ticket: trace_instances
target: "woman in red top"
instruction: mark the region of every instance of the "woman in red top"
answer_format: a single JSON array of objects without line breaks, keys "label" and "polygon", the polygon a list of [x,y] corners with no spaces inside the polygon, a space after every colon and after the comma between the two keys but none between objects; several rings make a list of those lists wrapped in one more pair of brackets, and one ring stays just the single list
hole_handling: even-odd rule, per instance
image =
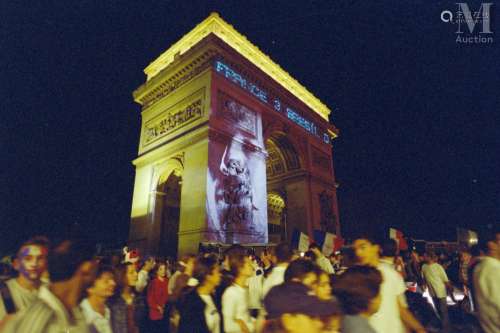
[{"label": "woman in red top", "polygon": [[167,333],[169,330],[169,317],[166,305],[168,298],[168,279],[166,276],[166,266],[164,263],[160,263],[157,267],[154,279],[150,282],[147,293],[147,298],[149,309],[149,317],[151,325],[150,333]]}]

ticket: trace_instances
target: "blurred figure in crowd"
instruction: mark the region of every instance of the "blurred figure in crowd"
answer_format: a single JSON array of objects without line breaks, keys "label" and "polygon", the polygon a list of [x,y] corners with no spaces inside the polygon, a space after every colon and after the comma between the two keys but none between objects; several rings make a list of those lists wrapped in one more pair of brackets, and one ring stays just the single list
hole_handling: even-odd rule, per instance
[{"label": "blurred figure in crowd", "polygon": [[382,275],[376,268],[368,266],[353,266],[345,271],[334,283],[334,294],[341,305],[343,312],[341,333],[374,333],[376,332],[369,323],[369,318],[380,309],[381,300],[380,289],[382,282]]},{"label": "blurred figure in crowd", "polygon": [[151,271],[155,266],[155,260],[153,257],[149,256],[147,257],[146,257],[138,274],[138,279],[136,285],[136,289],[139,293],[143,292],[148,285],[149,281],[149,275]]},{"label": "blurred figure in crowd", "polygon": [[246,254],[240,254],[231,257],[230,265],[232,274],[234,277],[233,283],[224,292],[222,299],[223,327],[225,333],[253,333],[255,324],[253,319],[250,314],[248,300],[248,292],[247,281],[254,273],[251,261]]},{"label": "blurred figure in crowd", "polygon": [[380,262],[380,242],[376,238],[369,235],[363,235],[356,238],[353,244],[354,250],[360,264],[375,267],[381,272],[383,279],[381,290],[381,305],[379,311],[370,318],[370,323],[377,333],[404,333],[406,330],[405,326],[410,329],[418,333],[427,332],[424,328],[408,309],[405,296],[406,287],[402,278],[390,265]]},{"label": "blurred figure in crowd", "polygon": [[285,272],[288,266],[292,256],[292,251],[290,247],[287,243],[280,243],[275,247],[274,251],[274,255],[276,259],[276,264],[266,278],[263,283],[263,298],[271,288],[284,282],[284,278]]},{"label": "blurred figure in crowd", "polygon": [[309,245],[309,250],[313,252],[315,254],[316,258],[315,263],[323,270],[327,273],[329,274],[333,274],[334,272],[332,265],[330,261],[323,253],[320,247],[317,243],[313,243]]},{"label": "blurred figure in crowd", "polygon": [[480,239],[480,248],[484,251],[485,255],[477,265],[474,270],[473,275],[473,283],[478,314],[479,321],[482,328],[486,333],[500,332],[500,231],[489,233]]},{"label": "blurred figure in crowd", "polygon": [[147,300],[149,308],[149,313],[150,325],[149,332],[167,333],[169,329],[169,314],[166,307],[168,299],[168,279],[166,276],[166,264],[161,261],[156,267],[153,273],[154,278],[149,284],[147,292]]},{"label": "blurred figure in crowd", "polygon": [[213,293],[221,280],[221,274],[217,259],[212,256],[199,258],[196,262],[193,273],[193,277],[198,281],[198,285],[180,298],[177,305],[180,315],[180,320],[178,333],[221,333],[221,316],[214,302]]},{"label": "blurred figure in crowd", "polygon": [[231,263],[235,262],[235,258],[239,258],[242,256],[246,256],[246,251],[244,247],[238,244],[232,244],[229,248],[225,250],[223,257],[221,275],[221,282],[216,289],[215,294],[215,299],[216,305],[222,315],[222,298],[223,294],[228,287],[231,286],[235,278],[231,269]]},{"label": "blurred figure in crowd", "polygon": [[36,237],[25,242],[20,246],[14,261],[14,267],[18,272],[17,278],[8,279],[6,282],[0,281],[0,330],[2,326],[2,322],[8,321],[16,312],[24,310],[36,300],[41,283],[41,278],[47,268],[48,240],[43,237]]},{"label": "blurred figure in crowd", "polygon": [[196,260],[196,256],[190,254],[184,256],[178,261],[177,268],[176,272],[172,276],[173,281],[171,284],[170,279],[168,284],[171,297],[171,302],[176,302],[179,297],[182,293],[183,289],[188,286],[189,279],[192,277],[194,267]]},{"label": "blurred figure in crowd", "polygon": [[309,260],[305,259],[299,259],[292,261],[286,269],[284,278],[285,282],[296,282],[301,283],[308,287],[311,291],[315,291],[317,287],[318,281],[318,267],[314,263]]},{"label": "blurred figure in crowd", "polygon": [[338,251],[334,252],[333,251],[329,257],[330,262],[333,268],[335,273],[339,270],[341,265],[342,257],[341,253]]},{"label": "blurred figure in crowd", "polygon": [[309,250],[305,252],[302,258],[305,259],[306,259],[314,263],[316,263],[317,257],[315,253],[311,250]]},{"label": "blurred figure in crowd", "polygon": [[51,283],[47,286],[42,286],[39,292],[38,299],[31,304],[22,315],[8,324],[4,332],[31,333],[58,333],[62,332],[83,333],[89,332],[84,318],[78,306],[86,289],[92,284],[95,278],[96,264],[93,259],[94,247],[91,243],[74,240],[65,240],[49,251],[48,260],[48,267]]},{"label": "blurred figure in crowd", "polygon": [[453,288],[443,267],[437,262],[438,258],[434,253],[428,253],[426,256],[426,262],[422,267],[422,273],[425,283],[428,288],[430,296],[431,296],[437,313],[441,321],[441,324],[444,332],[449,332],[449,323],[447,303],[447,290],[453,291]]},{"label": "blurred figure in crowd", "polygon": [[81,302],[80,306],[91,333],[112,333],[111,322],[111,312],[106,303],[109,298],[113,295],[116,284],[111,266],[100,264],[97,270],[96,277],[91,287],[86,289],[87,297]]},{"label": "blurred figure in crowd", "polygon": [[114,296],[109,301],[109,305],[111,312],[111,323],[113,333],[139,333],[139,329],[136,322],[137,314],[136,316],[137,307],[135,303],[136,299],[135,294],[135,287],[137,280],[138,274],[133,263],[124,263],[116,266],[114,270],[116,285]]},{"label": "blurred figure in crowd", "polygon": [[317,278],[318,276],[317,284],[315,289],[315,293],[320,300],[329,301],[327,300],[332,300],[332,289],[330,276],[331,275],[318,268],[317,271]]},{"label": "blurred figure in crowd", "polygon": [[273,268],[276,263],[276,257],[274,256],[273,255],[271,251],[270,252],[267,248],[262,251],[260,255],[260,259],[262,263],[262,266],[265,279],[270,274]]},{"label": "blurred figure in crowd", "polygon": [[469,250],[464,250],[460,252],[459,277],[459,281],[461,284],[465,297],[467,312],[472,314],[474,307],[471,295],[470,288],[469,273],[468,273],[472,257],[472,256]]},{"label": "blurred figure in crowd", "polygon": [[262,333],[310,333],[339,332],[340,320],[341,313],[336,302],[328,301],[321,301],[315,296],[310,295],[310,289],[302,283],[296,282],[286,282],[272,288],[264,299],[264,304],[267,314],[267,318]]}]

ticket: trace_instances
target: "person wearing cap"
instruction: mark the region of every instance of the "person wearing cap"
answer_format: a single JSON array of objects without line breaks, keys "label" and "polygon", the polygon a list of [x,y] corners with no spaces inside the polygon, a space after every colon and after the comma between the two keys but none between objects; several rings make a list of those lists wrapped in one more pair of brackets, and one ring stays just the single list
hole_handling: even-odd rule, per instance
[{"label": "person wearing cap", "polygon": [[330,301],[323,301],[316,297],[310,288],[299,282],[286,282],[271,289],[264,299],[264,305],[267,313],[266,320],[262,332],[265,333],[312,333],[335,332],[339,331],[341,312],[336,302]]}]

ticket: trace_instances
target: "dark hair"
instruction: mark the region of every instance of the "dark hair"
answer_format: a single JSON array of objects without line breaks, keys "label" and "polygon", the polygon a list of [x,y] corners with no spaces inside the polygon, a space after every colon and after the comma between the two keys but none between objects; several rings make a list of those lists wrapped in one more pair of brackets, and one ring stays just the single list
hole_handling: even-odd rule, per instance
[{"label": "dark hair", "polygon": [[48,270],[51,282],[58,282],[68,280],[75,274],[78,269],[84,262],[92,260],[94,253],[94,246],[89,242],[85,240],[64,240],[55,246],[49,251],[48,260]]},{"label": "dark hair", "polygon": [[23,242],[22,242],[19,247],[18,247],[16,256],[18,256],[20,251],[23,247],[30,246],[32,245],[46,248],[48,250],[50,246],[50,243],[47,237],[43,236],[35,236]]},{"label": "dark hair", "polygon": [[432,252],[428,252],[426,253],[426,257],[427,257],[435,261],[439,260],[438,259],[438,255],[437,257],[436,253]]},{"label": "dark hair", "polygon": [[206,257],[202,257],[197,259],[194,267],[193,273],[193,277],[198,280],[198,281],[200,285],[204,283],[208,275],[209,276],[214,270],[214,269],[218,268],[218,260],[213,256],[208,256]]},{"label": "dark hair", "polygon": [[321,252],[321,247],[315,242],[311,243],[309,246],[309,250],[316,249],[320,250]]},{"label": "dark hair", "polygon": [[235,256],[239,256],[242,255],[246,256],[246,251],[244,247],[238,244],[234,244],[229,247],[229,248],[225,250],[224,255],[225,258],[228,258],[229,261],[231,261],[231,257]]},{"label": "dark hair", "polygon": [[[127,275],[127,271],[129,266],[134,267],[135,270],[135,268],[134,264],[133,264],[129,262],[125,263],[121,263],[116,266],[113,271],[115,279],[116,284],[115,295],[120,295],[128,284]],[[131,288],[132,293],[133,292],[135,288]]]},{"label": "dark hair", "polygon": [[231,273],[234,278],[238,277],[239,274],[245,264],[245,258],[247,258],[247,255],[242,253],[238,253],[234,254],[233,252],[233,254],[229,256],[229,264]]},{"label": "dark hair", "polygon": [[158,262],[150,273],[150,276],[152,276],[152,278],[156,278],[160,267],[163,266],[165,266],[165,270],[167,269],[167,265],[166,263],[167,262],[161,261],[159,262]]},{"label": "dark hair", "polygon": [[292,257],[292,251],[288,243],[286,243],[282,242],[276,246],[275,250],[274,250],[278,263],[282,263],[290,261]]},{"label": "dark hair", "polygon": [[394,257],[397,255],[398,247],[397,242],[393,239],[388,239],[384,240],[381,246],[382,256],[387,257]]},{"label": "dark hair", "polygon": [[304,252],[304,258],[307,259],[308,259],[314,262],[317,260],[317,257],[315,253],[311,250]]},{"label": "dark hair", "polygon": [[312,273],[317,273],[316,265],[312,261],[305,259],[298,259],[291,262],[288,266],[285,272],[284,279],[285,282],[289,282],[293,280],[293,279],[297,279],[302,280],[307,274]]},{"label": "dark hair", "polygon": [[[115,281],[116,283],[116,276],[115,278],[113,267],[105,262],[100,262],[97,267],[97,268],[94,281],[92,283],[89,287],[92,287],[98,279],[102,277],[102,275],[106,273],[110,273]],[[89,291],[85,290],[85,296],[88,297],[88,292]]]},{"label": "dark hair", "polygon": [[353,266],[347,270],[334,281],[332,291],[333,295],[337,297],[342,306],[344,313],[350,315],[356,315],[368,310],[371,301],[379,294],[382,281],[382,275],[377,269],[369,266]]}]

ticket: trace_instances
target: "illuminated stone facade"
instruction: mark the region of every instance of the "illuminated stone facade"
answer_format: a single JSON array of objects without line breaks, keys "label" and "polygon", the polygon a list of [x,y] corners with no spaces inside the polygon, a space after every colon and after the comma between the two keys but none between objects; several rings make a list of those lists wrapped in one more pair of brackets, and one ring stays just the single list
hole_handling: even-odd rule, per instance
[{"label": "illuminated stone facade", "polygon": [[313,230],[320,229],[340,234],[332,158],[331,140],[337,136],[337,129],[327,121],[329,112],[328,108],[258,49],[216,14],[212,14],[146,68],[147,82],[134,91],[134,98],[142,107],[142,123],[138,157],[133,163],[136,170],[129,241],[131,246],[150,253],[173,256],[178,254],[197,251],[200,242],[236,243],[263,243],[289,240],[294,228],[312,235]]}]

